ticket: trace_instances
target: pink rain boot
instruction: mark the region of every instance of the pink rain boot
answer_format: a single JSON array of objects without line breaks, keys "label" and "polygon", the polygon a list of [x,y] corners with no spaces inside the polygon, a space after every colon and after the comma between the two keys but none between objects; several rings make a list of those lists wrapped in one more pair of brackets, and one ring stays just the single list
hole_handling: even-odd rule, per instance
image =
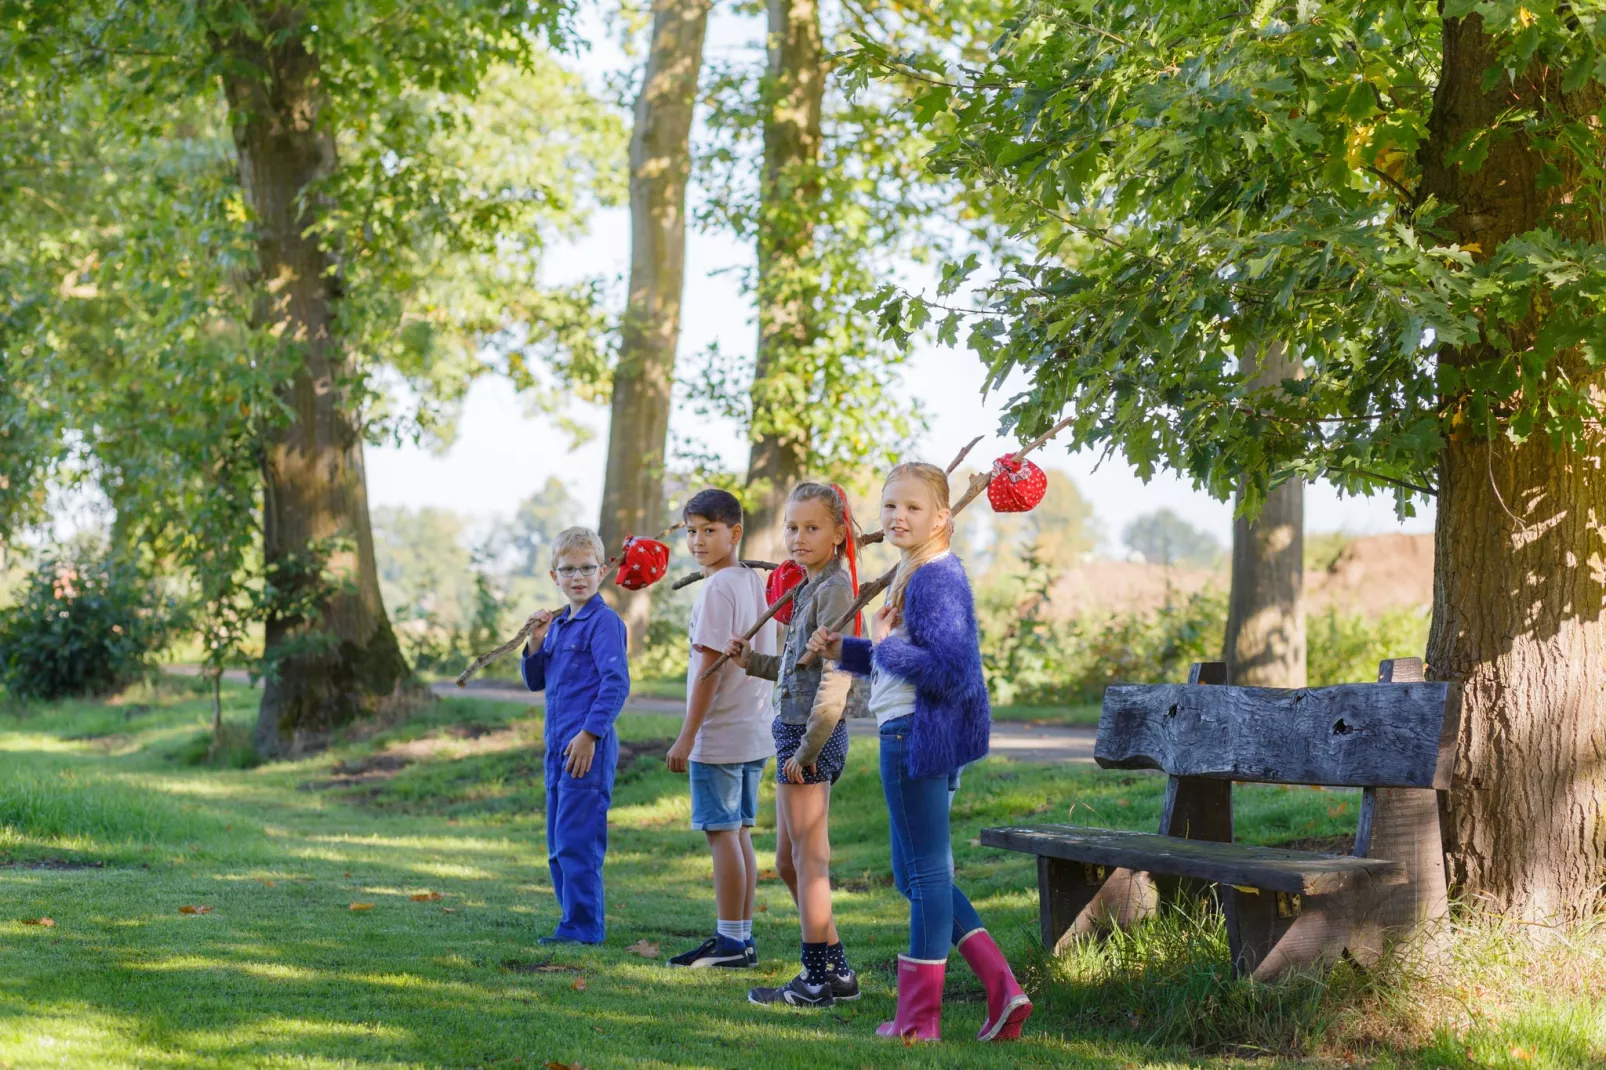
[{"label": "pink rain boot", "polygon": [[1018,1039],[1022,1026],[1033,1010],[1031,1001],[1018,984],[999,946],[986,930],[978,928],[965,935],[958,944],[960,952],[985,987],[987,999],[987,1017],[977,1039],[984,1041],[1001,1041]]},{"label": "pink rain boot", "polygon": [[878,1036],[909,1038],[920,1041],[940,1041],[941,1004],[947,960],[921,960],[900,955],[898,959],[897,1010],[894,1020],[880,1025],[877,1030]]}]

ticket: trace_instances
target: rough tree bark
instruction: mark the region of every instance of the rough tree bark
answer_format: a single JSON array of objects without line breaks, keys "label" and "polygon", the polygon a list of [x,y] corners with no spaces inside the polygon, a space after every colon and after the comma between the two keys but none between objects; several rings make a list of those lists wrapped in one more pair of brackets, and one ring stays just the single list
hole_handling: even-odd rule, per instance
[{"label": "rough tree bark", "polygon": [[[656,0],[650,48],[636,107],[630,154],[630,192],[632,227],[631,272],[619,363],[614,375],[608,456],[599,533],[610,553],[617,553],[626,534],[651,535],[662,528],[664,460],[683,293],[686,224],[685,204],[690,162],[690,135],[710,0]],[[626,622],[632,648],[638,648],[645,634],[649,604],[648,592],[609,587],[611,600]]]},{"label": "rough tree bark", "polygon": [[807,351],[815,337],[814,309],[818,270],[811,257],[817,204],[820,194],[819,170],[825,67],[818,0],[768,0],[768,64],[764,102],[764,162],[758,235],[758,305],[759,333],[752,401],[754,427],[748,472],[747,554],[774,560],[782,553],[780,527],[786,494],[805,475],[810,456]]},{"label": "rough tree bark", "polygon": [[[1449,795],[1444,831],[1453,890],[1469,902],[1541,921],[1579,917],[1600,909],[1606,873],[1606,561],[1606,448],[1597,432],[1584,449],[1554,449],[1542,434],[1513,445],[1495,421],[1488,428],[1464,424],[1453,432],[1441,457],[1437,506],[1434,614],[1427,655],[1431,676],[1460,686],[1462,723],[1455,783]],[[1500,114],[1545,105],[1578,116],[1600,154],[1606,145],[1595,117],[1603,96],[1597,84],[1576,95],[1560,92],[1561,71],[1536,66],[1513,81],[1501,76],[1486,91],[1483,80],[1497,53],[1477,16],[1443,22],[1444,61],[1422,156],[1424,191],[1456,207],[1446,226],[1463,246],[1475,243],[1486,257],[1508,238],[1542,224],[1597,243],[1606,240],[1596,201],[1569,158],[1520,135],[1494,139],[1482,168],[1467,170],[1445,159],[1472,131],[1498,128]],[[1574,354],[1561,358],[1559,372],[1602,399],[1606,376]],[[1464,367],[1494,358],[1492,348],[1440,349],[1439,360]],[[1561,169],[1560,184],[1541,185],[1540,170],[1547,161]],[[1460,398],[1445,396],[1448,411],[1461,409]]]},{"label": "rough tree bark", "polygon": [[[304,47],[298,12],[280,7],[265,18],[259,34],[239,34],[223,45],[232,61],[225,84],[244,195],[255,217],[259,263],[257,324],[276,333],[295,361],[295,371],[280,392],[293,417],[262,442],[265,564],[291,587],[334,581],[315,621],[295,614],[274,614],[266,623],[265,650],[277,667],[265,686],[255,733],[256,747],[267,756],[294,753],[315,742],[331,728],[365,712],[411,675],[382,607],[367,503],[361,434],[345,402],[342,354],[333,332],[340,283],[314,230],[320,204],[314,185],[335,166],[335,138],[319,122],[321,91],[317,57]],[[334,548],[323,563],[327,576],[308,569],[324,548]]]},{"label": "rough tree bark", "polygon": [[[1255,520],[1239,517],[1234,519],[1229,604],[1223,659],[1228,668],[1228,681],[1234,685],[1293,688],[1307,683],[1305,612],[1303,598],[1303,483],[1292,479],[1272,490]],[[1299,375],[1299,361],[1288,357],[1284,344],[1268,345],[1259,359],[1251,384],[1259,389]]]}]

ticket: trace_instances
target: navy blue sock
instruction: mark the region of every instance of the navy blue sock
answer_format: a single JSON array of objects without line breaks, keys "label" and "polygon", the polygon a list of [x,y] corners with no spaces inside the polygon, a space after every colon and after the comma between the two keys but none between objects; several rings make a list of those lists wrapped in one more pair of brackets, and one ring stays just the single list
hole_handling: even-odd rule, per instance
[{"label": "navy blue sock", "polygon": [[829,980],[827,946],[824,942],[816,943],[802,942],[801,947],[801,960],[805,973],[805,980],[812,985],[823,984]]},{"label": "navy blue sock", "polygon": [[843,945],[838,942],[827,945],[826,950],[826,960],[827,966],[831,973],[838,975],[844,975],[850,970]]}]

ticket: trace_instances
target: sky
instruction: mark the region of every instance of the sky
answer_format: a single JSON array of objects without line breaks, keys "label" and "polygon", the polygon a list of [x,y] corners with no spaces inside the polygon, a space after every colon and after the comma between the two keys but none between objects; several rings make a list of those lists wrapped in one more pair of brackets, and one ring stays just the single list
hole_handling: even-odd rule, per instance
[{"label": "sky", "polygon": [[[505,380],[483,379],[473,387],[463,409],[457,438],[443,453],[413,446],[370,447],[367,454],[370,502],[376,506],[441,507],[480,519],[511,512],[520,499],[537,491],[554,475],[565,481],[593,524],[600,509],[606,451],[607,413],[604,407],[574,403],[565,414],[593,431],[590,441],[575,449],[552,415],[532,415]],[[916,457],[944,465],[962,444],[978,434],[989,435],[971,456],[985,461],[1019,447],[995,435],[1009,390],[982,397],[983,366],[968,350],[925,347],[904,368],[903,383],[926,411],[930,426]],[[1051,443],[1038,453],[1038,464],[1066,473],[1093,507],[1105,549],[1116,553],[1121,529],[1135,516],[1167,507],[1228,544],[1231,531],[1231,506],[1193,490],[1186,480],[1162,474],[1145,484],[1121,458],[1069,452]],[[688,235],[686,282],[679,356],[683,365],[714,342],[726,353],[752,356],[756,336],[754,310],[729,268],[751,264],[754,252],[723,235],[694,232]],[[1403,522],[1395,519],[1392,495],[1347,499],[1323,483],[1306,488],[1306,531],[1342,531],[1353,535],[1432,531],[1432,503],[1419,504],[1417,516]],[[552,283],[597,276],[623,281],[629,266],[629,213],[621,207],[598,212],[584,237],[551,252],[545,278]],[[744,467],[747,448],[740,426],[710,422],[678,405],[671,418],[671,437],[698,434],[737,471]],[[727,15],[711,21],[706,55],[710,60],[738,55],[757,46],[758,20]],[[597,43],[583,65],[594,84],[630,61],[600,34],[581,32]]]}]

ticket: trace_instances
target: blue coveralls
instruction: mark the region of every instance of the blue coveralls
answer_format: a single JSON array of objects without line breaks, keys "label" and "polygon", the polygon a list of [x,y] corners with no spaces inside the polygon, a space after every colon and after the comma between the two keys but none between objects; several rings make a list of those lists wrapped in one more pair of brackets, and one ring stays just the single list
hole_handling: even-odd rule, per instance
[{"label": "blue coveralls", "polygon": [[[602,873],[607,843],[607,819],[619,753],[614,723],[630,690],[626,630],[621,618],[596,594],[580,609],[554,619],[539,650],[523,658],[520,671],[529,690],[545,692],[545,751],[546,817],[549,866],[562,917],[554,936],[599,944],[605,937],[605,908]],[[565,770],[564,748],[582,728],[597,737],[593,765],[583,778],[574,778]]]}]

